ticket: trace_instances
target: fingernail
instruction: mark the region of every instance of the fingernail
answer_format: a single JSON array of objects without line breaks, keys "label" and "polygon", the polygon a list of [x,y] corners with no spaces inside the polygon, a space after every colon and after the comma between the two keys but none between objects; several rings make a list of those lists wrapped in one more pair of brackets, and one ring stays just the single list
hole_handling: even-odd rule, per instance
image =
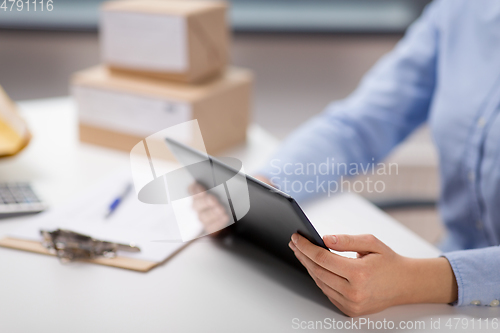
[{"label": "fingernail", "polygon": [[333,235],[329,235],[326,237],[328,237],[330,241],[334,244],[336,244],[338,240],[337,237],[338,236]]},{"label": "fingernail", "polygon": [[296,244],[296,243],[298,239],[298,238],[297,234],[293,234],[291,237],[292,242],[295,244]]}]

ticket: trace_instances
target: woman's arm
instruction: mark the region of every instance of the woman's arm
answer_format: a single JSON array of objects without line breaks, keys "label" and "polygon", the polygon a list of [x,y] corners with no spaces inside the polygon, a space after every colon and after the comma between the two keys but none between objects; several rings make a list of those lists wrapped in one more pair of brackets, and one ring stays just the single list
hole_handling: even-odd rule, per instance
[{"label": "woman's arm", "polygon": [[[276,187],[294,196],[299,202],[303,199],[322,194],[323,189],[310,186],[311,192],[304,190],[307,181],[312,181],[316,184],[333,180],[346,174],[342,168],[339,173],[323,172],[318,170],[321,164],[342,163],[348,165],[355,162],[358,166],[379,162],[400,142],[419,125],[426,121],[431,103],[436,82],[436,70],[439,34],[438,29],[440,0],[430,4],[421,18],[410,27],[406,35],[391,52],[380,60],[365,76],[356,91],[345,100],[333,103],[322,113],[303,125],[286,139],[273,158],[258,173],[271,180]],[[306,173],[307,165],[316,167],[317,171]],[[294,189],[290,186],[292,182],[298,182]]]},{"label": "woman's arm", "polygon": [[289,245],[299,260],[306,268],[318,286],[325,294],[341,311],[350,316],[358,316],[378,312],[384,309],[395,305],[415,303],[451,303],[457,300],[457,286],[456,279],[447,258],[416,259],[400,256],[379,240],[372,235],[329,235],[324,237],[325,245],[335,251],[350,251],[359,253],[357,259],[343,257],[310,243],[307,239],[295,233]]}]

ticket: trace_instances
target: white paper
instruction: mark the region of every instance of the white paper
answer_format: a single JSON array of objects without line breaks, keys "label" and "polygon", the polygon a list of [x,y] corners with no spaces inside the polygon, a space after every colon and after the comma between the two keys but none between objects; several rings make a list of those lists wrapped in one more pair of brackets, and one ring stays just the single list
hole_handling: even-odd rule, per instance
[{"label": "white paper", "polygon": [[[73,88],[73,94],[77,101],[79,112],[79,119],[81,123],[101,128],[127,133],[134,135],[145,137],[162,130],[188,121],[192,119],[192,111],[190,105],[184,102],[135,95],[113,91],[92,88],[81,86],[77,86]],[[182,142],[188,141],[192,135],[189,127],[186,127],[184,131],[177,131],[175,139]]]},{"label": "white paper", "polygon": [[[128,244],[134,243],[141,251],[137,253],[119,252],[118,256],[135,258],[155,262],[161,262],[185,245],[181,240],[171,205],[153,205],[140,202],[134,190],[130,193],[109,218],[105,217],[110,204],[123,190],[131,180],[130,170],[123,170],[115,174],[69,203],[30,218],[31,222],[18,229],[11,231],[8,236],[21,239],[41,241],[40,229],[50,230],[61,228],[89,235],[97,239]],[[182,232],[191,235],[190,239],[194,239],[202,230],[201,226],[192,224],[193,228]]]},{"label": "white paper", "polygon": [[136,69],[159,71],[180,72],[186,71],[188,67],[187,32],[185,17],[179,16],[140,13],[132,13],[112,11],[105,11],[101,13],[100,36],[103,61],[114,65]]}]

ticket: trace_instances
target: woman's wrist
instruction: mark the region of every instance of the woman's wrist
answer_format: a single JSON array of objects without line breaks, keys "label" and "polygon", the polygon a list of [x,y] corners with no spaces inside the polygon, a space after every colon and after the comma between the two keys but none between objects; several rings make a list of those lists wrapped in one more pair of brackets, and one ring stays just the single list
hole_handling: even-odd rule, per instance
[{"label": "woman's wrist", "polygon": [[406,285],[406,289],[402,293],[402,297],[401,304],[422,303],[452,303],[456,301],[458,296],[458,289],[456,279],[450,264],[446,258],[440,257],[441,258],[420,259],[404,258],[405,273]]}]

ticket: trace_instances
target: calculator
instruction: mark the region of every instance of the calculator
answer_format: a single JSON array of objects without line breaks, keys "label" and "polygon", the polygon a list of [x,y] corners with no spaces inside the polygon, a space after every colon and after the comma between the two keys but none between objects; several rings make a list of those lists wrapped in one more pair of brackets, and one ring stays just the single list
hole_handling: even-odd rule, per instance
[{"label": "calculator", "polygon": [[45,210],[46,206],[35,193],[29,183],[25,182],[0,182],[0,219],[10,217],[25,215],[38,213]]}]

